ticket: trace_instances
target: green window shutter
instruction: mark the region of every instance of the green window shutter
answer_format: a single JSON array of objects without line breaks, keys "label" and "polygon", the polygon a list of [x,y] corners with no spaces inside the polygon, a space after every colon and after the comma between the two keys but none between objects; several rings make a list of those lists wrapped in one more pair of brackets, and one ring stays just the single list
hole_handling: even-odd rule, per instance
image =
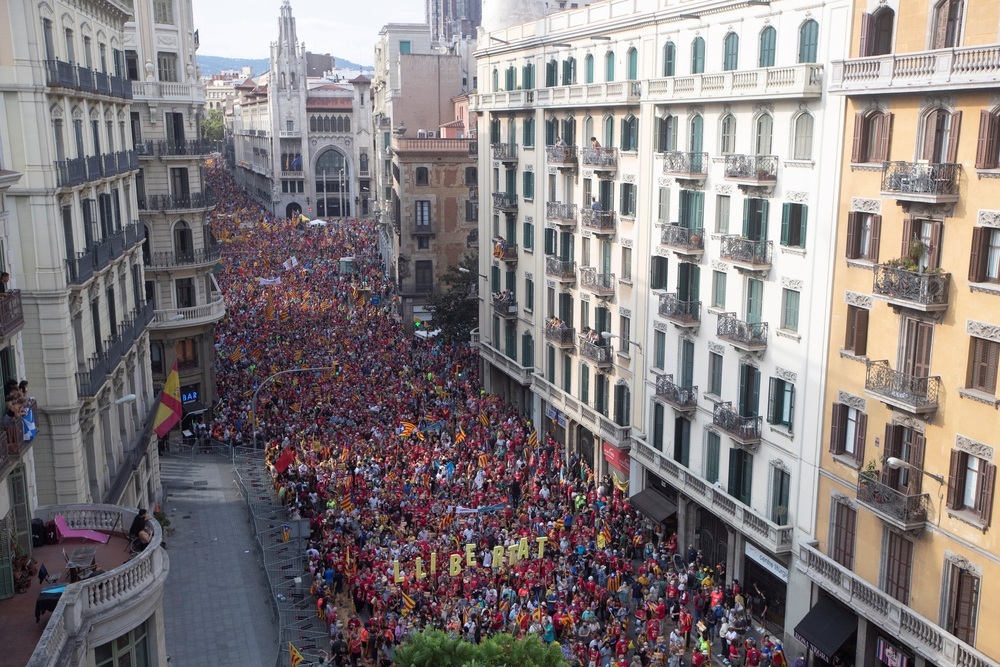
[{"label": "green window shutter", "polygon": [[781,396],[778,395],[781,390],[778,378],[772,377],[769,380],[769,392],[767,418],[768,423],[779,423],[781,420]]},{"label": "green window shutter", "polygon": [[808,216],[808,206],[804,205],[800,205],[800,212],[799,235],[799,247],[805,248],[806,246],[807,220]]},{"label": "green window shutter", "polygon": [[791,211],[791,204],[784,202],[782,210],[782,217],[780,241],[781,245],[789,246],[789,231]]},{"label": "green window shutter", "polygon": [[769,201],[765,199],[766,200],[761,200],[760,208],[761,224],[761,232],[758,240],[763,241],[767,240],[767,232],[769,213]]},{"label": "green window shutter", "polygon": [[580,377],[581,387],[581,392],[580,396],[582,404],[589,405],[589,367],[585,364],[581,364],[581,373]]},{"label": "green window shutter", "polygon": [[497,292],[501,291],[500,285],[501,283],[501,274],[499,266],[492,266],[491,269],[491,292]]},{"label": "green window shutter", "polygon": [[748,198],[744,200],[743,229],[742,235],[745,239],[750,237],[751,223],[752,199]]}]

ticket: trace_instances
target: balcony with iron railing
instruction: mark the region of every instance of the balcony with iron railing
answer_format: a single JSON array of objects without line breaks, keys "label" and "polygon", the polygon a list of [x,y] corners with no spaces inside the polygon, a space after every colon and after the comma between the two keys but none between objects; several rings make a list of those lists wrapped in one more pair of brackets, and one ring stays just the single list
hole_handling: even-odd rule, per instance
[{"label": "balcony with iron railing", "polygon": [[599,296],[606,297],[612,297],[615,293],[616,284],[615,275],[610,273],[598,273],[596,268],[590,267],[584,267],[580,269],[580,284],[584,288]]},{"label": "balcony with iron railing", "polygon": [[571,204],[552,201],[546,203],[546,219],[550,222],[558,226],[565,228],[575,228],[578,217],[578,208],[576,204]]},{"label": "balcony with iron railing", "polygon": [[886,404],[913,414],[923,414],[932,413],[937,410],[941,378],[937,376],[929,376],[911,375],[892,369],[887,360],[867,361],[865,390],[869,395]]},{"label": "balcony with iron railing", "polygon": [[97,396],[109,376],[113,374],[118,365],[149,324],[153,314],[153,302],[147,302],[130,313],[130,317],[119,325],[114,335],[105,340],[98,351],[87,360],[86,370],[76,373],[78,395],[82,397],[92,397]]},{"label": "balcony with iron railing", "polygon": [[57,161],[55,164],[57,175],[57,183],[58,187],[71,187],[83,184],[88,181],[87,163],[85,158],[75,158],[62,161]]},{"label": "balcony with iron railing", "polygon": [[729,154],[725,156],[724,178],[735,181],[741,184],[754,186],[769,185],[775,183],[777,179],[778,157],[774,155]]},{"label": "balcony with iron railing", "polygon": [[670,223],[663,226],[661,234],[661,244],[669,248],[679,255],[690,256],[700,256],[704,251],[704,228],[689,228],[676,223]]},{"label": "balcony with iron railing", "polygon": [[679,327],[696,327],[700,325],[702,301],[682,300],[677,293],[668,293],[660,295],[658,312],[660,316],[672,322]]},{"label": "balcony with iron railing", "polygon": [[614,235],[617,228],[617,217],[615,211],[595,210],[592,208],[585,208],[580,211],[580,217],[581,227],[599,235]]},{"label": "balcony with iron railing", "polygon": [[[21,420],[11,420],[5,428],[0,428],[0,483],[4,480],[10,471],[19,463],[23,456],[31,447],[33,440],[24,438],[24,430]],[[36,416],[38,412],[37,401],[31,399],[26,402],[25,407],[31,410]]]},{"label": "balcony with iron railing", "polygon": [[146,268],[159,269],[168,268],[195,267],[213,264],[218,261],[221,254],[221,244],[211,244],[204,248],[159,252],[151,253],[144,261]]},{"label": "balcony with iron railing", "polygon": [[197,192],[181,195],[173,195],[159,194],[147,195],[138,199],[138,207],[140,211],[157,212],[171,212],[213,208],[217,202],[215,195],[210,189],[203,192]]},{"label": "balcony with iron railing", "polygon": [[48,87],[72,89],[79,92],[95,94],[129,100],[133,98],[133,88],[132,81],[123,78],[117,77],[82,66],[56,60],[48,60],[44,62],[46,73],[46,83]]},{"label": "balcony with iron railing", "polygon": [[502,244],[498,243],[494,243],[494,258],[507,263],[516,263],[518,260],[518,245],[515,243],[511,243],[504,241]]},{"label": "balcony with iron railing", "polygon": [[668,151],[663,154],[663,174],[686,180],[704,180],[707,176],[707,170],[709,161],[707,152],[692,152]]},{"label": "balcony with iron railing", "polygon": [[162,157],[202,157],[213,153],[216,149],[216,142],[204,139],[190,139],[186,140],[160,141],[157,146],[158,154]]},{"label": "balcony with iron railing", "polygon": [[613,364],[614,358],[614,350],[612,346],[607,344],[590,340],[585,336],[580,336],[579,341],[579,348],[581,356],[587,359],[599,368],[609,367]]},{"label": "balcony with iron railing", "polygon": [[994,85],[1000,76],[1000,45],[991,45],[945,48],[926,51],[890,54],[832,61],[829,92],[867,94],[913,92],[964,89],[978,89]]},{"label": "balcony with iron railing", "polygon": [[518,198],[516,193],[500,192],[493,192],[493,201],[494,209],[506,213],[516,213],[518,208]]},{"label": "balcony with iron railing", "polygon": [[738,267],[754,271],[767,271],[771,268],[773,242],[769,240],[755,240],[736,235],[726,235],[721,238],[720,258],[734,264]]},{"label": "balcony with iron railing", "polygon": [[696,409],[698,400],[698,386],[682,386],[675,383],[672,373],[657,377],[655,393],[656,397],[662,400],[680,411],[688,412]]},{"label": "balcony with iron railing", "polygon": [[716,404],[713,413],[713,424],[739,443],[747,445],[760,443],[763,421],[762,416],[743,416],[733,409],[731,401]]},{"label": "balcony with iron railing", "polygon": [[750,322],[739,319],[735,313],[719,313],[717,324],[717,337],[728,342],[736,348],[748,352],[764,351],[767,347],[768,324],[764,322]]},{"label": "balcony with iron railing", "polygon": [[561,348],[569,348],[575,345],[576,337],[574,328],[566,326],[564,322],[547,321],[544,327],[544,334],[546,340]]},{"label": "balcony with iron railing", "polygon": [[961,164],[892,161],[883,163],[881,186],[881,196],[903,201],[933,204],[957,203],[959,196],[959,178],[961,170]]},{"label": "balcony with iron railing", "polygon": [[493,159],[508,165],[512,165],[516,164],[518,160],[517,151],[517,144],[513,143],[492,143],[491,147]]},{"label": "balcony with iron railing", "polygon": [[145,226],[138,222],[133,222],[119,231],[100,241],[96,242],[88,249],[78,253],[74,259],[67,261],[67,280],[70,285],[82,285],[95,274],[103,270],[137,244],[145,240]]},{"label": "balcony with iron railing", "polygon": [[14,335],[24,327],[24,315],[20,290],[9,290],[0,294],[0,339],[7,339]]},{"label": "balcony with iron railing", "polygon": [[[857,494],[857,501],[867,507],[886,522],[901,530],[907,531],[921,529],[927,520],[927,508],[929,501],[929,493],[908,495],[862,472],[858,477]],[[920,474],[918,470],[911,474]]]},{"label": "balcony with iron railing", "polygon": [[581,149],[580,154],[581,165],[585,168],[593,169],[595,172],[612,173],[617,172],[618,164],[618,149],[611,147],[586,147]]},{"label": "balcony with iron railing", "polygon": [[555,256],[546,256],[546,266],[545,271],[547,276],[555,278],[561,281],[565,281],[572,282],[576,280],[576,262],[572,260],[563,260]]},{"label": "balcony with iron railing", "polygon": [[950,274],[939,272],[925,273],[887,265],[878,265],[874,273],[873,286],[873,294],[886,300],[893,308],[906,308],[926,312],[934,312],[948,310]]},{"label": "balcony with iron railing", "polygon": [[794,547],[793,526],[775,523],[762,514],[728,494],[720,487],[686,467],[656,451],[644,442],[639,441],[631,450],[632,455],[642,461],[644,466],[666,479],[689,498],[710,511],[712,515],[750,537],[774,555],[790,553]]},{"label": "balcony with iron railing", "polygon": [[156,310],[150,329],[163,330],[190,327],[211,324],[222,319],[226,311],[224,298],[219,295],[216,299],[206,304],[184,308]]},{"label": "balcony with iron railing", "polygon": [[518,314],[518,307],[516,297],[508,292],[494,292],[491,298],[494,311],[495,314],[505,319],[516,319]]},{"label": "balcony with iron railing", "polygon": [[574,146],[559,146],[555,145],[546,147],[546,156],[548,164],[560,168],[576,168],[578,161],[578,149]]}]

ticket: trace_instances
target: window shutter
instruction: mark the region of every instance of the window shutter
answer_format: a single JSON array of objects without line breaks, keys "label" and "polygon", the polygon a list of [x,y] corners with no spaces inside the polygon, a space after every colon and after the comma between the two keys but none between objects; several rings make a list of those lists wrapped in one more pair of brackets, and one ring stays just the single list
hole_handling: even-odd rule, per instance
[{"label": "window shutter", "polygon": [[749,239],[751,226],[750,220],[751,210],[751,199],[747,197],[744,201],[743,228],[742,236]]},{"label": "window shutter", "polygon": [[[996,150],[990,151],[991,135],[993,134],[994,118],[992,114],[987,110],[981,110],[980,115],[980,120],[975,167],[979,169],[987,169],[995,166],[997,157]],[[994,140],[993,145],[994,150],[996,145]]]},{"label": "window shutter", "polygon": [[853,141],[851,162],[858,163],[864,161],[864,148],[863,143],[865,119],[862,113],[855,114]]},{"label": "window shutter", "polygon": [[[924,435],[917,433],[913,433],[910,452],[910,464],[922,472],[924,460],[924,455],[926,444],[926,440]],[[909,474],[908,486],[906,493],[912,496],[921,494],[923,473],[915,470]]]},{"label": "window shutter", "polygon": [[860,229],[860,224],[861,214],[857,212],[848,212],[847,231],[846,256],[849,259],[854,259],[858,257],[859,253]]},{"label": "window shutter", "polygon": [[908,216],[904,220],[901,244],[901,257],[908,257],[910,254],[910,245],[913,235],[913,222],[912,218]]},{"label": "window shutter", "polygon": [[985,361],[987,366],[985,387],[987,391],[995,394],[998,376],[998,366],[1000,366],[1000,343],[994,342],[986,342],[986,348]]},{"label": "window shutter", "polygon": [[990,229],[981,227],[974,227],[973,232],[969,272],[968,279],[971,282],[981,282],[985,280],[987,252],[988,248],[986,243]]},{"label": "window shutter", "polygon": [[664,150],[662,143],[663,136],[662,135],[661,128],[664,122],[662,118],[657,117],[654,121],[654,131],[653,144],[657,152],[663,152]]},{"label": "window shutter", "polygon": [[957,163],[957,154],[961,121],[962,111],[960,110],[951,113],[949,132],[949,140],[946,159],[948,163]]},{"label": "window shutter", "polygon": [[856,356],[866,356],[867,350],[867,339],[869,319],[869,311],[864,309],[858,308],[855,312],[853,351]]},{"label": "window shutter", "polygon": [[844,424],[846,420],[846,414],[847,406],[840,403],[834,403],[832,408],[831,429],[830,452],[834,454],[841,454],[845,451],[843,439],[844,435]]},{"label": "window shutter", "polygon": [[767,231],[769,215],[769,200],[763,199],[765,200],[761,200],[761,208],[760,212],[761,218],[761,233],[759,239],[755,239],[761,241],[766,241],[768,236]]},{"label": "window shutter", "polygon": [[[788,405],[784,407],[784,412],[787,412],[789,416],[787,424],[790,430],[793,426],[794,418],[795,396],[795,387],[791,385],[786,385],[787,389],[786,393]],[[779,415],[780,417],[784,415]]]},{"label": "window shutter", "polygon": [[806,241],[808,213],[808,205],[801,205],[799,211],[798,227],[799,241],[799,247],[806,248]]},{"label": "window shutter", "polygon": [[939,267],[941,255],[941,240],[943,223],[940,221],[935,221],[931,223],[930,248],[926,250],[929,254],[928,261],[928,269],[935,269]]},{"label": "window shutter", "polygon": [[791,205],[788,203],[784,203],[782,210],[782,217],[780,239],[780,244],[787,246],[789,243],[789,229],[791,209]]},{"label": "window shutter", "polygon": [[772,376],[769,380],[769,393],[767,415],[767,419],[769,423],[776,423],[780,421],[780,410],[778,410],[780,403],[777,399],[778,385],[778,379]]},{"label": "window shutter", "polygon": [[873,215],[871,219],[869,251],[870,253],[869,259],[872,261],[877,263],[879,260],[880,236],[880,232],[882,216],[880,215]]},{"label": "window shutter", "polygon": [[869,43],[875,34],[874,27],[874,18],[871,13],[862,13],[861,20],[861,29],[859,55],[861,57],[869,56]]},{"label": "window shutter", "polygon": [[890,150],[890,143],[892,124],[892,113],[886,112],[880,116],[880,129],[878,133],[879,144],[876,159],[878,161],[888,161]]},{"label": "window shutter", "polygon": [[759,416],[759,395],[761,374],[757,369],[753,369],[752,374],[753,383],[751,400],[752,416]]},{"label": "window shutter", "polygon": [[1000,159],[997,152],[1000,152],[1000,116],[991,113],[990,117],[989,128],[987,132],[986,155],[988,168],[996,168]]},{"label": "window shutter", "polygon": [[993,464],[983,463],[982,484],[980,491],[979,504],[979,511],[980,517],[984,524],[989,525],[991,521],[994,491],[997,467]]},{"label": "window shutter", "polygon": [[948,508],[957,509],[961,492],[960,488],[963,478],[963,465],[964,453],[959,450],[951,450],[948,481],[947,498],[946,502]]},{"label": "window shutter", "polygon": [[865,449],[867,425],[867,415],[863,413],[859,413],[857,419],[855,446],[855,459],[859,467],[863,462],[865,454]]},{"label": "window shutter", "polygon": [[[899,440],[897,428],[890,423],[885,426],[884,455],[885,459],[892,457],[898,457],[899,453]],[[893,470],[887,463],[884,463],[881,474],[881,479],[882,483],[892,486],[897,478],[897,471]]]}]

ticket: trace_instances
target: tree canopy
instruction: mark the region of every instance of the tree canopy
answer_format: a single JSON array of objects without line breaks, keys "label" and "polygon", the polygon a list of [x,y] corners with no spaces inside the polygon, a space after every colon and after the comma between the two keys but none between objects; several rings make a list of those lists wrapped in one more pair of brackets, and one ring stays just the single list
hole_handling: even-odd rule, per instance
[{"label": "tree canopy", "polygon": [[409,637],[395,652],[393,663],[399,667],[565,667],[569,664],[564,659],[558,644],[544,644],[536,635],[529,635],[522,639],[518,639],[509,634],[499,634],[484,638],[481,644],[474,644],[448,635],[438,630],[424,630]]},{"label": "tree canopy", "polygon": [[[430,304],[433,308],[432,328],[440,329],[439,337],[446,342],[451,343],[467,342],[470,340],[471,331],[478,326],[478,314],[479,304],[476,290],[478,279],[478,254],[471,253],[462,258],[458,266],[451,266],[440,278],[440,282],[448,287],[430,298]],[[468,272],[459,271],[460,267]]]},{"label": "tree canopy", "polygon": [[224,120],[222,111],[217,109],[208,109],[201,124],[202,139],[217,141],[221,141],[224,136]]}]

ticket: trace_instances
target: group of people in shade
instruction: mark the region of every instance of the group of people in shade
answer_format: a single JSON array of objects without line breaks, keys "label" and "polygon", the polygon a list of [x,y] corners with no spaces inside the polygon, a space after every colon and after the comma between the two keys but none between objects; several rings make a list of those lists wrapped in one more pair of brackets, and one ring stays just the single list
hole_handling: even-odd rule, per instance
[{"label": "group of people in shade", "polygon": [[[493,633],[532,634],[558,646],[571,665],[626,667],[709,663],[714,656],[752,667],[787,664],[778,643],[750,640],[752,623],[739,582],[727,580],[723,566],[704,562],[696,549],[678,550],[676,540],[630,508],[626,482],[595,476],[589,466],[512,407],[480,388],[477,353],[467,343],[449,344],[406,336],[397,315],[397,295],[381,264],[372,221],[348,218],[317,228],[268,214],[240,189],[223,168],[215,164],[206,175],[219,200],[212,225],[224,248],[220,283],[227,300],[227,317],[217,330],[217,379],[221,403],[209,426],[217,439],[262,446],[277,496],[293,518],[308,519],[312,530],[305,554],[318,616],[328,624],[331,645],[321,660],[333,665],[391,665],[396,647],[417,630],[437,628],[477,643]],[[338,259],[353,256],[353,273],[342,273]],[[255,415],[251,400],[259,388]]]}]

